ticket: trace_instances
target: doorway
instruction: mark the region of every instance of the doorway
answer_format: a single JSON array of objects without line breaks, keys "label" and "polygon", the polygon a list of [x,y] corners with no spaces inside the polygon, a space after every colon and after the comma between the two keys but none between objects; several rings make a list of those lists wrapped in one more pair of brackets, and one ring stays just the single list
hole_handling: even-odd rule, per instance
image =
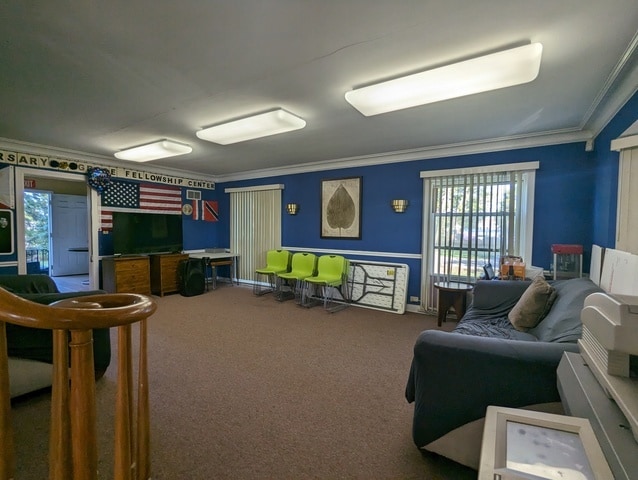
[{"label": "doorway", "polygon": [[[74,275],[83,276],[82,284],[90,289],[98,288],[99,259],[92,257],[97,250],[97,236],[91,234],[97,213],[93,214],[98,199],[94,191],[88,188],[85,175],[53,171],[24,168],[16,168],[16,192],[17,237],[18,269],[19,273],[27,273],[27,250],[25,240],[25,194],[33,190],[49,192],[51,196],[50,232],[55,236],[55,230],[61,232],[62,238],[56,242],[62,250],[54,253],[56,247],[50,237],[49,274],[53,276],[64,275]],[[54,210],[53,204],[61,207]],[[61,201],[56,202],[55,196]],[[54,264],[54,257],[58,259]]]},{"label": "doorway", "polygon": [[88,221],[87,200],[86,196],[59,194],[53,194],[51,198],[50,218],[51,234],[51,247],[50,266],[51,276],[88,275],[89,271],[88,248]]}]

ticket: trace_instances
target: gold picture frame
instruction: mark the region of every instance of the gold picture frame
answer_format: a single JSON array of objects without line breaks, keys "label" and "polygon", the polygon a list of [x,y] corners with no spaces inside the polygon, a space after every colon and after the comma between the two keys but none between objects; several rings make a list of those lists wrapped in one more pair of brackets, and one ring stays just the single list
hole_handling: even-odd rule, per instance
[{"label": "gold picture frame", "polygon": [[362,177],[348,177],[339,179],[321,180],[321,197],[320,234],[322,238],[361,239]]}]

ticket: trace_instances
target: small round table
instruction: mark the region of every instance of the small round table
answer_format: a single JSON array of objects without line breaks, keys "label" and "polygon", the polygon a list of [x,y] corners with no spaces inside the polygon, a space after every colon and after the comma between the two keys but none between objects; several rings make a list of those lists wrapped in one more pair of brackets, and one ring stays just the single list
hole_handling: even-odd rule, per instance
[{"label": "small round table", "polygon": [[450,308],[453,307],[458,321],[465,315],[467,300],[467,293],[473,289],[473,285],[467,283],[443,281],[434,283],[434,287],[439,290],[438,299],[438,326],[441,326],[446,319],[447,314]]}]

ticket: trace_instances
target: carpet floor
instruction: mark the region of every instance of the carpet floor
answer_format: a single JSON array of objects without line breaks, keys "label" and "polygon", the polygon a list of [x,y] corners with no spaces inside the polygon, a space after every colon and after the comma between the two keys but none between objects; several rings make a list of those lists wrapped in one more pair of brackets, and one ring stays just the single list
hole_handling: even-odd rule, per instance
[{"label": "carpet floor", "polygon": [[[476,479],[476,472],[435,455],[422,455],[411,440],[412,405],[407,403],[403,394],[417,333],[436,326],[436,317],[408,313],[401,315],[356,307],[352,307],[330,315],[320,307],[304,309],[291,302],[278,302],[270,295],[255,297],[249,288],[225,285],[197,297],[168,296],[155,298],[159,307],[148,323],[151,417],[151,469],[153,480],[202,479]],[[47,392],[14,401],[13,416],[17,453],[17,480],[42,480],[48,477],[46,461],[50,399]],[[100,479],[112,478],[113,411],[116,373],[114,360],[105,375],[97,384],[100,464]],[[449,331],[456,324],[447,321],[442,328]],[[113,357],[117,355],[116,337],[113,333]]]}]

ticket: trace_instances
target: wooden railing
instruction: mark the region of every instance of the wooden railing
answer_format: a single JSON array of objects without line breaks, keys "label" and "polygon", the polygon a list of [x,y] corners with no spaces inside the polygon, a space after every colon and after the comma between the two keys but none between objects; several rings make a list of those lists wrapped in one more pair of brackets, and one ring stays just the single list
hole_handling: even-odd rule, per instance
[{"label": "wooden railing", "polygon": [[[146,480],[150,479],[148,370],[147,361],[146,320],[157,308],[151,297],[135,294],[114,294],[94,295],[63,300],[50,305],[42,305],[25,300],[0,288],[0,480],[13,480],[15,473],[15,456],[11,416],[6,332],[5,322],[28,327],[53,330],[53,369],[49,458],[49,480],[97,480],[97,446],[95,380],[93,357],[92,329],[118,327],[117,386],[115,416],[114,480]],[[140,322],[137,406],[137,416],[133,407],[132,324]]]}]

